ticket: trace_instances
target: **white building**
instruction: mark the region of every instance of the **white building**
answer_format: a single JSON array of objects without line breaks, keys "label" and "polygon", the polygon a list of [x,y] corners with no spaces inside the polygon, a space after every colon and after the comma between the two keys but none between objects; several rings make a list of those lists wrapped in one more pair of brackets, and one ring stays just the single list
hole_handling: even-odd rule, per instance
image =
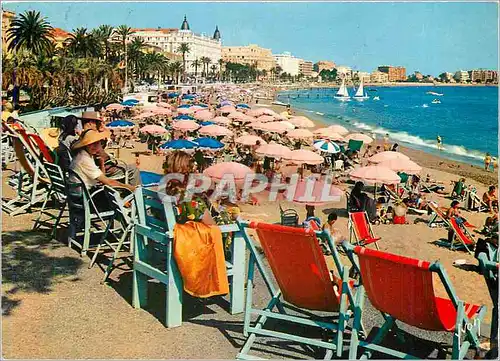
[{"label": "white building", "polygon": [[[180,54],[179,49],[180,44],[184,43],[188,44],[190,50],[186,55],[186,72],[190,73],[194,73],[195,69],[191,65],[195,58],[199,60],[203,57],[207,57],[211,60],[209,67],[213,65],[217,65],[222,56],[222,47],[221,36],[217,26],[213,36],[208,36],[204,34],[197,34],[191,31],[185,16],[180,29],[165,28],[159,28],[133,29],[134,31],[130,38],[142,38],[146,44],[158,47],[164,51],[177,54]],[[202,65],[197,70],[201,73]]]},{"label": "white building", "polygon": [[467,71],[460,70],[456,72],[455,71],[454,79],[458,82],[464,83],[468,81],[470,79],[469,74]]},{"label": "white building", "polygon": [[353,78],[359,80],[359,81],[363,80],[364,83],[369,83],[371,78],[371,74],[367,72],[357,71],[353,74]]},{"label": "white building", "polygon": [[337,75],[341,78],[351,79],[353,74],[352,73],[352,68],[347,66],[338,66],[336,67],[337,73]]},{"label": "white building", "polygon": [[283,73],[287,73],[293,76],[299,75],[300,71],[300,64],[304,62],[304,60],[299,58],[294,57],[290,52],[285,52],[282,54],[277,54],[273,56],[276,62],[281,68]]}]

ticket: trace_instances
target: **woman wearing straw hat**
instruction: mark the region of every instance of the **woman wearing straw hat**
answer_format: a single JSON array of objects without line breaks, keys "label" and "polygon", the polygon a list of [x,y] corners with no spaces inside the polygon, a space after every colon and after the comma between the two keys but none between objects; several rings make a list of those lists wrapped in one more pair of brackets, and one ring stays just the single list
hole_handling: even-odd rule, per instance
[{"label": "woman wearing straw hat", "polygon": [[99,154],[102,150],[102,146],[101,142],[109,136],[109,132],[99,132],[95,130],[87,130],[81,134],[80,139],[73,144],[72,147],[73,152],[77,153],[70,165],[70,169],[74,171],[82,180],[89,189],[96,186],[98,182],[113,187],[125,188],[131,191],[135,190],[135,187],[106,177],[106,176],[96,164],[93,157]]}]

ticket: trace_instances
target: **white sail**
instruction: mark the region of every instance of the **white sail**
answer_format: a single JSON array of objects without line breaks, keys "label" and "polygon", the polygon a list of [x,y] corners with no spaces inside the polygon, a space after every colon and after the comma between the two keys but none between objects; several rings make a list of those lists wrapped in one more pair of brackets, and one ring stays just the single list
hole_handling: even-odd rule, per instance
[{"label": "white sail", "polygon": [[357,90],[355,94],[355,97],[363,97],[365,96],[364,91],[363,83],[363,79],[361,79],[361,81],[360,85]]},{"label": "white sail", "polygon": [[336,94],[336,96],[341,97],[349,97],[349,94],[347,88],[345,84],[345,79],[343,79],[342,82],[341,86]]}]

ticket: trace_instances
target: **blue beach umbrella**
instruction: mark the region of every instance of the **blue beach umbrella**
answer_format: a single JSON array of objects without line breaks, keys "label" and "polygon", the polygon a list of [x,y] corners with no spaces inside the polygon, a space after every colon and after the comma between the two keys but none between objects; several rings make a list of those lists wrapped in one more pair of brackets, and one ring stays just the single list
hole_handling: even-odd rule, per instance
[{"label": "blue beach umbrella", "polygon": [[169,98],[175,98],[179,96],[179,94],[174,92],[172,93],[168,93],[167,96]]},{"label": "blue beach umbrella", "polygon": [[182,99],[184,99],[191,100],[196,98],[196,95],[190,94],[183,94]]},{"label": "blue beach umbrella", "polygon": [[141,183],[143,187],[150,187],[159,185],[160,181],[163,176],[160,174],[155,173],[146,171],[140,171],[140,173]]},{"label": "blue beach umbrella", "polygon": [[127,100],[122,102],[121,105],[126,106],[134,106],[138,104],[139,102],[138,100],[134,99],[129,99]]},{"label": "blue beach umbrella", "polygon": [[187,115],[179,115],[173,118],[175,120],[195,120],[195,118],[191,116]]},{"label": "blue beach umbrella", "polygon": [[182,150],[186,151],[193,150],[198,146],[198,144],[185,139],[180,139],[176,140],[173,140],[165,143],[160,146],[160,149],[165,150]]},{"label": "blue beach umbrella", "polygon": [[338,153],[341,151],[340,146],[328,140],[318,140],[313,143],[314,148],[318,149],[324,152],[332,154]]},{"label": "blue beach umbrella", "polygon": [[203,121],[205,122],[201,122],[200,125],[205,126],[209,125],[213,125],[216,123],[209,121]]},{"label": "blue beach umbrella", "polygon": [[193,105],[187,104],[181,104],[183,105],[179,105],[178,108],[189,108]]},{"label": "blue beach umbrella", "polygon": [[212,138],[206,137],[201,137],[203,138],[198,138],[193,141],[197,143],[199,148],[214,149],[222,149],[224,146],[224,144],[217,140]]},{"label": "blue beach umbrella", "polygon": [[134,123],[126,120],[116,120],[107,124],[106,127],[111,128],[127,128],[134,127],[135,125]]},{"label": "blue beach umbrella", "polygon": [[237,103],[236,108],[239,108],[250,109],[250,106],[247,104],[240,103],[242,104],[238,104]]}]

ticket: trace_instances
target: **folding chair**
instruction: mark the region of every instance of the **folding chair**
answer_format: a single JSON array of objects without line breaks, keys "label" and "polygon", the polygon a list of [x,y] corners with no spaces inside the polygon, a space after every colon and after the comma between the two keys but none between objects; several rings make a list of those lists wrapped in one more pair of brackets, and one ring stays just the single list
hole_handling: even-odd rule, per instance
[{"label": "folding chair", "polygon": [[368,217],[365,211],[361,211],[359,212],[349,212],[348,226],[349,228],[349,242],[352,243],[353,235],[357,245],[364,246],[374,243],[376,248],[379,249],[377,243],[381,238],[375,236],[370,224]]},{"label": "folding chair", "polygon": [[435,203],[430,202],[429,201],[428,206],[432,211],[433,212],[430,218],[429,217],[428,227],[446,226],[450,227],[449,223],[445,216]]},{"label": "folding chair", "polygon": [[[243,333],[247,338],[236,358],[241,359],[257,359],[249,354],[257,336],[272,337],[326,350],[326,358],[331,358],[334,352],[339,358],[343,350],[343,335],[352,310],[354,300],[352,294],[353,281],[348,281],[348,268],[342,265],[334,243],[328,232],[318,232],[308,229],[271,224],[251,222],[238,223],[250,252],[247,276],[247,293]],[[320,328],[335,332],[334,340],[322,340],[312,337],[300,336],[293,332],[275,331],[265,327],[268,320],[285,323],[289,323]],[[271,297],[264,309],[254,309],[252,300],[255,265],[263,278]],[[318,238],[325,240],[330,248],[338,276],[328,270]],[[271,278],[255,245],[248,233],[248,229],[255,230],[274,278]],[[338,313],[338,320],[334,321],[331,316],[319,318],[313,313],[305,310],[333,313]],[[284,307],[296,311],[297,315],[286,312]],[[252,316],[257,316],[255,323],[251,325]],[[277,286],[272,282],[275,278]]]},{"label": "folding chair", "polygon": [[[47,171],[50,182],[50,186],[46,197],[40,210],[39,215],[35,221],[33,228],[34,230],[39,228],[44,225],[46,226],[51,224],[51,221],[53,221],[51,237],[54,238],[56,235],[58,225],[67,207],[66,184],[66,179],[65,175],[59,166],[55,164],[45,162],[44,165]],[[58,214],[56,216],[47,210],[49,200],[52,200],[55,204],[50,208],[58,210]],[[45,219],[41,218],[45,215]]]},{"label": "folding chair", "polygon": [[297,227],[299,223],[299,217],[297,211],[294,209],[289,209],[283,210],[283,209],[280,203],[279,207],[280,211],[281,225],[288,226]]},{"label": "folding chair", "polygon": [[491,297],[493,305],[492,316],[492,321],[490,329],[490,341],[491,349],[494,353],[496,350],[496,355],[491,355],[491,358],[498,357],[498,286],[498,275],[499,267],[498,250],[494,250],[490,249],[488,253],[481,252],[478,257],[479,263],[479,267],[483,275]]},{"label": "folding chair", "polygon": [[348,143],[348,149],[351,151],[360,151],[363,145],[363,141],[359,141],[351,139],[350,139]]},{"label": "folding chair", "polygon": [[[96,249],[89,265],[89,269],[93,266],[101,249],[101,247],[106,246],[114,252],[106,268],[102,282],[104,283],[112,272],[114,263],[119,253],[124,245],[129,245],[129,249],[130,253],[133,253],[133,242],[129,241],[132,238],[136,211],[135,208],[134,193],[132,193],[123,198],[117,190],[105,185],[104,190],[109,200],[112,209],[114,209],[114,216],[107,220],[108,223],[105,231]],[[108,240],[108,234],[114,238],[114,243]],[[117,222],[119,226],[115,228],[113,222]],[[115,231],[110,232],[111,228]]]},{"label": "folding chair", "polygon": [[[174,212],[175,200],[168,196],[139,186],[135,192],[135,198],[137,209],[137,220],[134,231],[134,243],[133,293],[132,300],[133,308],[144,308],[148,302],[148,277],[157,280],[165,286],[166,292],[166,310],[165,327],[176,327],[182,325],[182,307],[183,285],[181,277],[173,255],[173,232],[176,221]],[[231,244],[231,260],[226,262],[228,277],[231,277],[230,288],[230,313],[235,314],[243,312],[244,302],[245,252],[245,244],[237,224],[219,226],[222,233],[233,232],[233,238]]]},{"label": "folding chair", "polygon": [[[459,299],[444,269],[438,261],[433,263],[351,245],[344,241],[343,246],[352,262],[359,272],[361,284],[355,295],[354,319],[349,354],[349,359],[355,359],[359,348],[365,348],[362,358],[369,358],[374,351],[400,358],[415,358],[412,355],[380,345],[391,329],[403,340],[403,336],[395,321],[400,321],[406,324],[420,329],[432,331],[443,331],[453,333],[452,350],[451,359],[463,359],[471,345],[478,350],[480,345],[478,338],[481,323],[487,307],[466,303]],[[364,296],[365,292],[374,308],[381,312],[385,320],[375,336],[370,340],[360,340],[360,324],[363,312]],[[433,273],[437,274],[446,291],[448,298],[436,297],[433,281]]]},{"label": "folding chair", "polygon": [[447,241],[446,244],[452,250],[460,248],[464,248],[471,254],[473,254],[471,250],[475,247],[475,242],[471,235],[464,226],[463,229],[457,222],[455,218],[451,218],[448,222],[450,226],[450,230],[454,232],[453,240],[450,245]]},{"label": "folding chair", "polygon": [[476,192],[469,189],[466,193],[467,196],[465,198],[466,206],[467,210],[473,210],[478,212],[482,212],[490,210],[489,209],[488,205],[480,199]]}]

